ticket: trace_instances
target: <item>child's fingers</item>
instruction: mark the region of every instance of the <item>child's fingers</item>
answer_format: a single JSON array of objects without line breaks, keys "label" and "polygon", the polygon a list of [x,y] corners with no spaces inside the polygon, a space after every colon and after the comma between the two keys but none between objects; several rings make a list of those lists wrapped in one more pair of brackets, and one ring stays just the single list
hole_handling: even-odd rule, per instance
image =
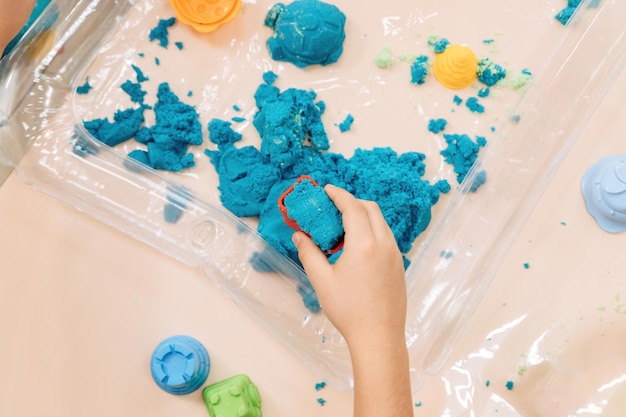
[{"label": "child's fingers", "polygon": [[298,256],[312,284],[316,288],[321,278],[330,275],[330,264],[326,256],[312,240],[302,232],[295,232],[292,237],[293,242],[298,250]]},{"label": "child's fingers", "polygon": [[351,193],[341,188],[331,185],[327,185],[324,189],[337,208],[342,214],[342,221],[346,236],[346,240],[359,240],[362,236],[373,233],[369,222],[369,215],[361,200],[356,199]]}]

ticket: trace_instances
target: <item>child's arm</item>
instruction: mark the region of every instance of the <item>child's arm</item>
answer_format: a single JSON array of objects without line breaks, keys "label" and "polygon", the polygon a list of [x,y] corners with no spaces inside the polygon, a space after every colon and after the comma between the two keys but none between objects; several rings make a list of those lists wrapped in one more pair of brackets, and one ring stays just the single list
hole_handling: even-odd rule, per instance
[{"label": "child's arm", "polygon": [[394,237],[376,203],[357,199],[345,190],[332,186],[326,186],[325,190],[342,214],[345,232],[343,252],[335,264],[331,265],[320,249],[304,233],[296,232],[293,238],[298,250],[300,259],[308,276],[317,292],[322,308],[328,317],[345,338],[351,355],[354,375],[354,415],[360,417],[373,416],[380,417],[389,416],[398,417],[413,416],[409,375],[409,364],[405,335],[406,307],[407,299],[403,261]]},{"label": "child's arm", "polygon": [[36,0],[0,0],[0,54],[2,53],[8,44],[18,33],[26,23],[34,7]]}]

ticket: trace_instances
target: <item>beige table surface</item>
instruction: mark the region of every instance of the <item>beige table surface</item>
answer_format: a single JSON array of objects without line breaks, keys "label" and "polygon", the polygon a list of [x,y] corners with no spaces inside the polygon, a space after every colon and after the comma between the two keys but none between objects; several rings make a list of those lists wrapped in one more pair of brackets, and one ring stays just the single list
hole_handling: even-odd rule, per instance
[{"label": "beige table surface", "polygon": [[[265,416],[349,416],[352,409],[352,393],[314,389],[320,378],[292,356],[205,278],[201,271],[191,269],[76,210],[30,188],[12,175],[0,190],[0,417],[146,416],[207,416],[199,393],[181,397],[164,394],[150,379],[149,360],[154,347],[163,339],[174,334],[190,334],[205,344],[213,362],[208,383],[246,372],[260,389]],[[415,415],[455,415],[449,403],[458,403],[462,391],[468,408],[477,408],[476,415],[494,415],[494,409],[481,410],[479,398],[499,398],[523,416],[626,415],[626,346],[626,317],[619,296],[626,297],[626,234],[611,235],[601,230],[586,212],[580,190],[580,179],[588,167],[607,154],[626,154],[626,112],[623,105],[626,76],[622,75],[563,164],[515,244],[441,374],[426,380],[424,388],[415,394]],[[451,375],[471,362],[484,343],[514,327],[512,336],[498,343],[496,358],[466,375],[472,381],[471,389],[456,389]],[[545,352],[543,361],[528,362],[527,373],[515,372],[530,344],[542,332],[562,340],[553,351]],[[605,381],[613,381],[610,402],[598,401],[600,413],[581,409],[590,397],[606,395]],[[516,388],[507,392],[503,381],[515,378]],[[322,408],[315,399],[322,397],[327,401]]]}]

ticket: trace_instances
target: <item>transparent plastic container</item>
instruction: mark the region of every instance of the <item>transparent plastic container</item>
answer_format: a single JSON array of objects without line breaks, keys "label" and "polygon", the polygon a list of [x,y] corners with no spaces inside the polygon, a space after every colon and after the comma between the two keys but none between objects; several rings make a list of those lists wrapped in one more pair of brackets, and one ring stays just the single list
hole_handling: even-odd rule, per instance
[{"label": "transparent plastic container", "polygon": [[[310,314],[295,287],[307,278],[298,266],[269,246],[255,231],[255,219],[237,219],[220,205],[217,175],[202,151],[213,146],[207,140],[206,125],[211,118],[246,117],[247,121],[235,127],[244,135],[243,144],[260,144],[250,121],[255,111],[253,94],[265,70],[278,72],[277,86],[313,89],[327,105],[324,121],[331,140],[331,151],[349,155],[357,147],[391,146],[396,152],[418,151],[426,154],[428,181],[447,178],[454,187],[433,209],[431,225],[414,243],[407,275],[409,313],[406,331],[414,389],[419,389],[421,376],[438,373],[469,317],[477,307],[498,266],[559,165],[610,86],[624,69],[626,51],[623,20],[626,4],[618,1],[602,1],[595,8],[585,1],[565,28],[552,18],[565,2],[532,0],[522,8],[513,0],[484,0],[470,4],[447,1],[424,1],[418,6],[408,1],[336,2],[348,17],[345,51],[338,63],[329,66],[303,69],[270,60],[264,43],[272,32],[261,24],[273,1],[245,1],[240,16],[211,35],[201,35],[178,23],[170,32],[170,42],[182,41],[183,49],[161,47],[148,41],[148,32],[160,19],[174,16],[166,1],[58,1],[47,8],[16,49],[0,65],[3,94],[0,110],[0,166],[14,168],[20,179],[186,264],[199,269],[263,327],[336,389],[350,389],[353,380],[346,343],[322,313]],[[168,81],[181,100],[197,107],[203,127],[205,144],[192,150],[198,166],[178,174],[153,171],[125,158],[136,144],[126,143],[112,149],[93,139],[82,126],[82,120],[112,116],[115,110],[132,106],[119,85],[134,76],[130,63],[138,66],[149,76],[146,101],[153,104],[157,83]],[[529,67],[534,76],[522,94],[506,86],[493,88],[485,115],[477,115],[453,104],[454,95],[477,95],[473,88],[457,92],[444,89],[431,76],[425,86],[410,85],[409,64],[400,60],[403,54],[429,54],[428,38],[433,35],[472,46],[480,58],[489,57],[516,72]],[[456,188],[451,169],[438,154],[445,144],[440,136],[427,133],[428,119],[446,117],[451,123],[446,132],[488,136],[488,144],[463,184]],[[384,46],[391,46],[396,58],[393,67],[385,70],[374,67],[374,56]],[[183,214],[177,223],[165,222],[163,209],[171,200],[181,202]],[[349,113],[356,117],[353,130],[340,136],[336,125]],[[259,253],[274,272],[260,272],[253,269],[249,260]],[[488,181],[474,193],[468,190],[480,171],[487,171]],[[85,96],[74,92],[88,77],[94,89]],[[89,148],[89,155],[75,153],[73,145],[78,137]],[[44,33],[49,34],[47,47],[41,45]],[[242,109],[241,114],[232,113],[234,103]]]}]

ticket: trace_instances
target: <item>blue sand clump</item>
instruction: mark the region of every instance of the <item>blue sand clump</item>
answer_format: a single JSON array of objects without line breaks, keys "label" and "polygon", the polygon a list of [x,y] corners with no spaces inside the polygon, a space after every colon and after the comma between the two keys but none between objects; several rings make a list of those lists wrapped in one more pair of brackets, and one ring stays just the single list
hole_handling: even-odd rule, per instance
[{"label": "blue sand clump", "polygon": [[354,117],[350,114],[348,114],[344,120],[344,121],[339,124],[338,126],[341,132],[345,132],[350,130],[352,125],[354,121]]},{"label": "blue sand clump", "polygon": [[489,87],[493,86],[501,80],[506,77],[506,70],[499,65],[495,63],[489,58],[484,58],[478,61],[478,65],[477,76],[480,81],[485,84]]},{"label": "blue sand clump", "polygon": [[323,110],[315,101],[316,93],[312,91],[307,91],[291,88],[282,92],[276,87],[266,84],[261,84],[255,94],[256,103],[258,110],[253,119],[253,124],[263,139],[260,151],[272,163],[283,168],[287,168],[295,163],[297,157],[306,141],[318,151],[323,151],[329,149],[329,140],[321,119]]},{"label": "blue sand clump", "polygon": [[[149,128],[143,128],[138,134],[137,142],[147,144],[147,151],[132,152],[130,156],[145,163],[147,157],[147,165],[155,169],[177,172],[195,165],[193,154],[188,152],[188,145],[199,145],[203,142],[201,125],[198,120],[199,116],[193,106],[183,103],[171,90],[168,83],[161,83],[158,88],[157,96],[158,100],[154,107],[155,115],[155,125]],[[141,159],[137,158],[138,152],[145,152]]]},{"label": "blue sand clump", "polygon": [[447,47],[450,43],[446,38],[442,38],[438,40],[433,44],[433,49],[435,53],[443,53]]},{"label": "blue sand clump", "polygon": [[142,88],[141,83],[135,83],[129,80],[127,80],[121,85],[121,89],[128,94],[132,102],[143,104],[146,93]]},{"label": "blue sand clump", "polygon": [[141,127],[144,122],[144,106],[137,109],[118,110],[114,115],[112,123],[108,118],[98,119],[83,122],[84,126],[92,136],[101,142],[109,146],[113,147],[122,143],[134,137]]},{"label": "blue sand clump", "polygon": [[137,82],[140,83],[147,81],[149,81],[149,79],[143,72],[140,68],[135,65],[131,65],[132,69],[135,71],[136,75]]},{"label": "blue sand clump", "polygon": [[485,138],[477,135],[475,143],[467,134],[443,134],[444,138],[448,146],[439,153],[444,157],[446,162],[453,165],[453,169],[456,175],[457,181],[460,184],[463,180],[471,168],[477,158],[480,148],[485,146],[487,142]]},{"label": "blue sand clump", "polygon": [[311,236],[312,241],[324,251],[329,251],[333,249],[341,242],[344,232],[341,214],[332,201],[321,187],[315,185],[307,180],[294,183],[292,191],[288,193],[284,199],[284,205],[287,210],[288,216],[297,223],[300,229]]},{"label": "blue sand clump", "polygon": [[490,92],[490,88],[486,87],[479,90],[477,94],[478,96],[479,97],[484,98],[489,96]]},{"label": "blue sand clump", "polygon": [[[256,90],[255,97],[258,109],[254,124],[261,137],[260,150],[252,146],[236,148],[236,136],[226,134],[232,142],[215,139],[219,149],[204,151],[219,175],[220,198],[224,206],[238,216],[259,216],[258,231],[269,245],[299,264],[296,248],[291,239],[293,231],[284,221],[277,203],[281,195],[302,175],[308,175],[322,187],[329,183],[346,189],[358,198],[376,201],[391,228],[402,253],[408,253],[416,237],[425,230],[431,219],[431,207],[438,202],[440,194],[450,192],[450,183],[442,180],[433,184],[422,178],[425,174],[425,154],[410,152],[399,155],[391,148],[357,149],[351,158],[328,151],[328,143],[320,115],[313,101],[315,93],[291,88],[283,92],[274,86],[264,83]],[[298,289],[306,306],[312,311],[319,309],[319,303],[308,280],[298,282]],[[261,253],[252,260],[254,267],[263,270],[271,268]],[[289,137],[290,146],[282,147],[276,143],[276,134]],[[315,129],[309,128],[312,121]]]},{"label": "blue sand clump", "polygon": [[485,110],[483,105],[479,103],[478,99],[475,97],[471,97],[466,100],[466,106],[471,112],[476,113],[484,113],[484,109]]},{"label": "blue sand clump", "polygon": [[175,24],[176,20],[175,17],[172,17],[168,19],[163,19],[159,20],[157,26],[151,29],[149,35],[149,41],[157,40],[162,47],[167,48],[169,44],[169,33],[168,29]]},{"label": "blue sand clump", "polygon": [[225,145],[232,144],[242,139],[242,135],[232,129],[230,122],[219,120],[221,119],[213,119],[208,123],[209,135],[209,140],[213,143],[217,144],[219,148],[220,147]]},{"label": "blue sand clump", "polygon": [[76,93],[79,94],[84,95],[88,94],[92,87],[89,82],[89,77],[86,77],[85,83],[84,84],[77,87],[76,89]]},{"label": "blue sand clump", "polygon": [[[223,205],[239,217],[259,216],[274,184],[281,179],[281,173],[279,168],[268,161],[255,147],[247,146],[239,149],[231,145],[217,151],[205,151],[218,173],[220,197]],[[274,201],[278,212],[278,195]]]},{"label": "blue sand clump", "polygon": [[447,120],[443,119],[430,119],[428,123],[428,130],[433,133],[437,134],[444,130],[447,124]]},{"label": "blue sand clump", "polygon": [[182,42],[178,41],[179,42],[175,42],[175,46],[180,50],[182,50],[184,48],[184,44]]},{"label": "blue sand clump", "polygon": [[244,122],[246,119],[243,117],[232,117],[231,119],[233,122],[240,123]]},{"label": "blue sand clump", "polygon": [[554,16],[556,20],[558,20],[562,25],[566,25],[569,21],[573,15],[576,10],[576,7],[566,7],[561,10]]},{"label": "blue sand clump", "polygon": [[411,66],[411,83],[420,85],[425,83],[425,80],[429,72],[428,65],[428,57],[424,55],[419,55],[414,61]]},{"label": "blue sand clump", "polygon": [[273,29],[274,33],[267,41],[267,46],[271,56],[274,60],[290,62],[300,68],[315,64],[326,65],[336,62],[342,53],[345,34],[344,28],[346,19],[345,15],[336,6],[317,0],[298,0],[286,5],[279,3],[275,4],[269,11],[265,19],[265,25]]},{"label": "blue sand clump", "polygon": [[462,104],[463,100],[462,98],[457,95],[456,94],[453,98],[453,102],[458,106]]}]

